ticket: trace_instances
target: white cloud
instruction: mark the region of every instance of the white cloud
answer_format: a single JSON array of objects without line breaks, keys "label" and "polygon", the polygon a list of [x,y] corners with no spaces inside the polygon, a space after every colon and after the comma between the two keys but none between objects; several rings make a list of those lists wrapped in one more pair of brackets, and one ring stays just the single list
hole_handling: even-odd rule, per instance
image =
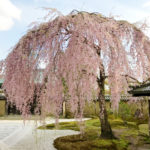
[{"label": "white cloud", "polygon": [[149,7],[150,7],[150,1],[148,1],[144,3],[143,6],[144,8]]},{"label": "white cloud", "polygon": [[0,0],[0,31],[7,30],[8,30],[12,27],[14,23],[14,19],[15,19],[19,20],[21,16],[21,10],[14,5],[12,3],[10,0]]}]

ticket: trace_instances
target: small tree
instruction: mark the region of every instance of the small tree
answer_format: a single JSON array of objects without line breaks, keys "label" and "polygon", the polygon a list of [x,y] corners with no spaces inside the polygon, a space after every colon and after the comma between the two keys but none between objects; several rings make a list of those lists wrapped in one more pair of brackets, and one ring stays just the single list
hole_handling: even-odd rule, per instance
[{"label": "small tree", "polygon": [[33,103],[34,83],[37,68],[39,68],[39,64],[45,64],[45,69],[43,73],[43,79],[47,78],[47,82],[45,82],[45,87],[42,91],[39,100],[42,111],[53,112],[57,118],[62,108],[63,96],[63,87],[62,78],[64,79],[67,85],[70,97],[70,104],[73,112],[78,112],[78,104],[82,105],[81,109],[83,109],[85,100],[92,100],[92,90],[95,89],[98,98],[100,110],[101,134],[102,138],[112,138],[113,134],[108,119],[105,102],[104,93],[104,84],[106,77],[108,80],[109,86],[111,90],[111,96],[113,108],[117,111],[120,98],[120,94],[123,89],[127,90],[128,85],[126,79],[129,77],[133,77],[139,79],[144,79],[149,76],[150,60],[150,43],[148,39],[139,29],[125,21],[117,21],[112,18],[107,18],[97,13],[91,13],[74,11],[66,16],[61,16],[52,21],[42,24],[34,29],[31,30],[22,38],[9,55],[6,61],[6,73],[4,87],[7,91],[8,95],[8,99],[16,104],[19,110],[25,115],[29,112],[28,104]]}]

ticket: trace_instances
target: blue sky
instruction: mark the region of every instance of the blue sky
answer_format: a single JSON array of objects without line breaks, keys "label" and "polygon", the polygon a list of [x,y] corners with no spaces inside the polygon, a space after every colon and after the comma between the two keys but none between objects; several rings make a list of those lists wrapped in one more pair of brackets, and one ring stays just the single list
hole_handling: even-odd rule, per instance
[{"label": "blue sky", "polygon": [[123,19],[127,20],[132,23],[139,21],[144,21],[142,20],[147,19],[148,23],[150,23],[150,0],[0,0],[0,60],[5,59],[8,54],[11,50],[11,49],[26,32],[30,23],[36,21],[45,16],[45,11],[40,8],[43,7],[56,8],[60,11],[65,15],[72,11],[74,9],[81,11],[97,12],[101,13],[106,16],[108,16],[112,15],[116,17],[116,19]]}]

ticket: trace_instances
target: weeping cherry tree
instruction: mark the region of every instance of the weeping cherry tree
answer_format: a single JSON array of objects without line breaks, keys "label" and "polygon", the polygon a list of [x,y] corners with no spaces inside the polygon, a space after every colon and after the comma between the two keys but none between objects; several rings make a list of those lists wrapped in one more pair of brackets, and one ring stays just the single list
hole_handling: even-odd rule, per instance
[{"label": "weeping cherry tree", "polygon": [[[53,113],[58,118],[62,108],[64,89],[63,82],[65,81],[68,90],[70,107],[75,116],[80,116],[82,118],[85,101],[92,101],[92,91],[95,91],[97,97],[99,102],[100,111],[99,116],[101,124],[101,137],[106,138],[113,138],[112,130],[108,120],[104,96],[105,92],[104,85],[105,79],[107,78],[111,93],[112,108],[117,111],[121,92],[123,91],[127,91],[128,87],[127,79],[132,78],[141,81],[147,79],[150,74],[150,43],[148,37],[146,37],[142,31],[126,21],[118,21],[112,18],[105,17],[98,13],[93,13],[73,11],[68,16],[60,16],[51,21],[43,23],[29,31],[25,36],[23,36],[6,59],[6,69],[4,87],[7,93],[9,101],[16,104],[17,108],[22,112],[23,116],[25,116],[30,113],[30,108],[33,103],[33,99],[36,91],[37,99],[37,106],[35,111],[37,112],[41,111],[41,115],[48,113]],[[39,70],[41,66],[45,68],[42,73],[42,80],[38,70]],[[42,86],[36,86],[38,81]]]}]

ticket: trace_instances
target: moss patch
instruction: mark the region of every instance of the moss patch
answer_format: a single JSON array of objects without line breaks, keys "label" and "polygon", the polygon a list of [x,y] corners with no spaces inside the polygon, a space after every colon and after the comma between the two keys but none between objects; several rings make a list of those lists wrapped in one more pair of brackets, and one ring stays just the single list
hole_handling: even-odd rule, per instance
[{"label": "moss patch", "polygon": [[148,135],[148,124],[140,124],[139,127],[139,132],[142,134]]},{"label": "moss patch", "polygon": [[107,150],[116,150],[116,145],[113,141],[109,140],[98,139],[92,140],[91,141],[86,139],[86,137],[80,137],[80,135],[76,135],[72,136],[68,136],[56,139],[54,142],[54,146],[59,150],[100,150],[98,149]]},{"label": "moss patch", "polygon": [[[84,127],[83,133],[79,135],[74,135],[57,138],[54,142],[54,146],[59,150],[101,150],[126,150],[128,146],[129,141],[125,139],[126,135],[126,130],[130,128],[129,127],[133,129],[136,129],[136,124],[131,122],[127,122],[126,125],[127,126],[124,126],[125,122],[120,119],[118,119],[110,120],[111,125],[113,128],[114,129],[119,129],[120,133],[118,134],[120,137],[119,139],[109,140],[105,140],[100,138],[100,122],[98,118],[93,119],[89,120],[81,123],[77,122],[70,122],[60,123],[57,129],[66,130],[70,129],[73,130],[80,131],[79,125],[80,126]],[[40,129],[56,129],[55,124],[50,124],[45,126],[38,128]],[[121,137],[120,135],[121,133]]]},{"label": "moss patch", "polygon": [[58,126],[55,126],[55,124],[49,124],[45,126],[38,127],[38,129],[50,129],[53,130],[54,129],[67,130],[65,129],[79,131],[80,130],[78,125],[77,122],[61,122],[61,124],[60,122]]},{"label": "moss patch", "polygon": [[131,122],[123,121],[122,119],[113,117],[109,117],[109,121],[113,130],[114,134],[117,139],[109,140],[105,140],[100,138],[100,122],[98,118],[96,118],[82,122],[83,123],[77,122],[69,122],[59,123],[59,126],[56,128],[54,124],[50,124],[45,126],[39,127],[39,129],[58,129],[65,130],[72,129],[70,130],[80,131],[80,127],[82,126],[82,134],[76,135],[67,136],[58,138],[54,141],[54,146],[59,150],[128,150],[137,149],[135,148],[139,147],[145,146],[145,144],[150,144],[150,138],[144,133],[148,133],[148,126],[147,124],[143,124],[138,126],[136,122]]}]

